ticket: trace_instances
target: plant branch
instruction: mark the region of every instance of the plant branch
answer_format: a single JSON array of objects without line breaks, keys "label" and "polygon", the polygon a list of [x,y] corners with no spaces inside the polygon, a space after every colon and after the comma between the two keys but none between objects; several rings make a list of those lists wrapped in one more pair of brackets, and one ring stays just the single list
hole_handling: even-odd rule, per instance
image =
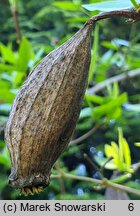
[{"label": "plant branch", "polygon": [[83,135],[82,136],[75,139],[71,141],[70,141],[69,145],[73,145],[78,144],[85,140],[95,133],[98,129],[102,127],[102,125],[99,125],[99,124],[93,127],[93,128]]},{"label": "plant branch", "polygon": [[133,164],[132,167],[135,173],[136,172],[140,169],[140,162]]},{"label": "plant branch", "polygon": [[62,174],[62,172],[57,175],[51,175],[52,180],[53,179],[60,178],[66,178],[76,180],[90,182],[94,184],[102,184],[102,180],[100,180],[88,177],[78,176],[66,173],[63,172]]},{"label": "plant branch", "polygon": [[[65,185],[63,179],[64,178],[59,178],[60,188],[61,194],[64,194],[65,192]],[[55,167],[58,173],[59,172],[61,175],[63,172],[61,170],[59,161],[58,160],[55,164]]]},{"label": "plant branch", "polygon": [[132,188],[122,185],[114,183],[110,181],[107,182],[108,186],[106,187],[110,187],[118,190],[118,189],[124,192],[130,193],[133,194],[140,196],[140,191],[136,189]]},{"label": "plant branch", "polygon": [[133,21],[131,22],[135,22],[139,20],[140,18],[140,10],[134,9],[136,8],[132,8],[130,9],[122,10],[118,10],[102,13],[97,15],[90,18],[85,24],[86,25],[92,25],[96,22],[100,20],[110,18],[115,16],[127,18],[131,18],[129,19]]},{"label": "plant branch", "polygon": [[20,43],[22,35],[21,37],[21,33],[19,23],[18,15],[18,11],[16,6],[11,6],[11,10],[13,17],[15,25],[16,32],[17,36],[17,40],[19,44]]},{"label": "plant branch", "polygon": [[140,196],[140,191],[136,189],[132,188],[122,185],[114,183],[110,181],[105,178],[103,180],[93,179],[95,178],[86,177],[78,176],[66,173],[62,172],[64,173],[62,173],[58,175],[51,176],[52,180],[54,178],[64,178],[76,180],[88,182],[90,182],[94,184],[100,184],[100,185],[105,187],[106,188],[110,187],[118,190],[122,190],[121,191],[133,194]]},{"label": "plant branch", "polygon": [[94,170],[95,170],[99,173],[100,179],[104,179],[104,177],[100,171],[100,169],[96,166],[97,165],[93,163],[93,162],[86,153],[84,153],[84,157],[93,169]]},{"label": "plant branch", "polygon": [[125,71],[123,74],[121,74],[117,75],[108,79],[104,81],[99,83],[93,87],[88,89],[87,92],[89,94],[94,94],[99,91],[103,89],[109,85],[116,82],[119,82],[128,78],[132,78],[136,76],[140,75],[140,69],[134,69],[136,70],[132,70],[126,73]]}]

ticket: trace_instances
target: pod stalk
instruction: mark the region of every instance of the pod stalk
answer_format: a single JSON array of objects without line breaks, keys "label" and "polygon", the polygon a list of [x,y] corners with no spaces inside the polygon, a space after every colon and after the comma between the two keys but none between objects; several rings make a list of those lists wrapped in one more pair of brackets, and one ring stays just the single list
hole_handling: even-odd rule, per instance
[{"label": "pod stalk", "polygon": [[139,20],[140,18],[140,10],[138,9],[130,8],[132,9],[118,10],[107,12],[101,13],[97,15],[90,18],[85,24],[86,25],[92,25],[96,23],[97,21],[109,18],[116,17],[120,17],[129,18],[130,21],[135,22]]}]

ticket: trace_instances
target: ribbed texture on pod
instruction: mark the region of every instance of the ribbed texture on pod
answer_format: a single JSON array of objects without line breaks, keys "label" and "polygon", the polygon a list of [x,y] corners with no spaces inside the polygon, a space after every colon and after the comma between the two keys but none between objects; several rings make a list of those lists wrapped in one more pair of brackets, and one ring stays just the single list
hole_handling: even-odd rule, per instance
[{"label": "ribbed texture on pod", "polygon": [[10,184],[14,187],[20,188],[38,186],[47,186],[49,181],[50,171],[55,162],[60,155],[69,143],[79,115],[81,104],[85,90],[90,62],[90,47],[91,33],[92,25],[86,25],[81,29],[69,40],[61,46],[46,56],[34,69],[29,75],[27,79],[19,91],[14,101],[6,128],[5,138],[10,153],[11,161],[11,174],[9,178]]}]

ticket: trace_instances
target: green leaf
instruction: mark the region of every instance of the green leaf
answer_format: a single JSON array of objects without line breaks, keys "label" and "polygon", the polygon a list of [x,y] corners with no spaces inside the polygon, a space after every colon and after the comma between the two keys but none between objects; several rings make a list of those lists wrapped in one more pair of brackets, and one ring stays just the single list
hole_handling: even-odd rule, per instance
[{"label": "green leaf", "polygon": [[113,161],[116,166],[117,169],[121,171],[128,172],[133,171],[129,168],[131,168],[131,158],[129,146],[126,140],[123,136],[123,133],[121,128],[118,128],[119,133],[118,137],[119,135],[119,146],[114,142],[112,140],[111,145],[111,146],[107,144],[104,146],[104,150],[107,157],[111,157],[111,156],[113,157]]},{"label": "green leaf", "polygon": [[140,147],[140,142],[137,142],[136,141],[135,146]]},{"label": "green leaf", "polygon": [[124,169],[129,170],[131,165],[131,158],[129,146],[126,140],[123,136],[123,133],[121,128],[118,128],[119,134],[119,153],[121,162],[124,164]]},{"label": "green leaf", "polygon": [[119,153],[120,159],[123,164],[124,161],[124,157],[123,159],[124,152],[122,139],[123,137],[123,133],[121,128],[118,128],[118,130],[119,136],[118,134],[119,138],[118,137],[119,145]]},{"label": "green leaf", "polygon": [[119,94],[119,90],[118,83],[116,81],[113,86],[112,96],[113,98],[117,98]]},{"label": "green leaf", "polygon": [[115,154],[119,155],[117,154],[119,154],[119,149],[117,144],[113,141],[112,140],[111,145],[114,150]]},{"label": "green leaf", "polygon": [[85,94],[85,99],[98,104],[104,104],[106,102],[106,98],[100,96],[94,95]]},{"label": "green leaf", "polygon": [[117,108],[124,104],[127,100],[127,95],[128,94],[124,93],[115,99],[113,99],[106,104],[104,104],[100,106],[93,109],[93,111],[92,111],[95,118],[98,118],[102,116],[107,115],[109,116],[110,113],[115,111],[116,109]]},{"label": "green leaf", "polygon": [[101,2],[105,1],[103,2],[107,1],[111,1],[109,0],[90,0],[91,4],[93,2],[94,3]]},{"label": "green leaf", "polygon": [[7,89],[6,87],[5,89],[1,89],[0,92],[0,102],[6,103],[10,103],[8,104],[12,103],[15,96],[15,94],[10,91],[12,90]]},{"label": "green leaf", "polygon": [[109,49],[110,49],[117,51],[118,50],[118,46],[112,42],[104,41],[103,42],[102,40],[101,45]]},{"label": "green leaf", "polygon": [[10,47],[6,46],[5,45],[1,43],[0,46],[0,50],[2,55],[2,59],[6,62],[14,64],[16,63],[16,58],[15,54]]},{"label": "green leaf", "polygon": [[94,31],[94,39],[92,48],[91,59],[90,68],[89,68],[88,83],[90,83],[92,81],[93,75],[95,72],[97,68],[98,52],[99,36],[99,27],[97,24],[96,27]]},{"label": "green leaf", "polygon": [[111,144],[113,152],[112,156],[113,156],[114,165],[115,163],[116,165],[119,170],[123,170],[123,164],[120,159],[119,150],[119,149],[118,145],[114,142],[112,140]]},{"label": "green leaf", "polygon": [[129,171],[131,164],[131,158],[130,149],[128,144],[125,138],[122,138],[123,147],[124,151],[123,150],[124,155],[124,159],[126,166],[126,167]]},{"label": "green leaf", "polygon": [[0,139],[0,150],[4,148],[5,146],[5,145],[4,141],[1,141]]},{"label": "green leaf", "polygon": [[122,111],[123,110],[119,107],[115,109],[111,112],[107,114],[107,117],[110,119],[118,119],[121,115]]},{"label": "green leaf", "polygon": [[87,21],[87,16],[83,17],[71,17],[66,19],[66,22],[71,23],[76,23],[74,22],[79,23],[83,23]]},{"label": "green leaf", "polygon": [[20,73],[16,71],[12,74],[11,79],[13,89],[14,88],[19,88],[19,87],[23,82],[24,78],[25,80],[25,75],[22,73]]},{"label": "green leaf", "polygon": [[106,156],[109,158],[109,157],[113,157],[113,162],[116,166],[117,168],[121,170],[122,169],[122,165],[120,160],[119,157],[119,150],[117,144],[115,142],[111,142],[111,146],[107,144],[106,144],[104,149],[105,151]]},{"label": "green leaf", "polygon": [[17,66],[15,65],[9,65],[2,63],[0,63],[0,72],[6,72],[4,71],[9,72],[16,70],[17,70]]},{"label": "green leaf", "polygon": [[108,158],[113,156],[114,154],[113,149],[110,145],[106,144],[105,143],[104,149],[105,153]]},{"label": "green leaf", "polygon": [[[93,119],[91,118],[87,118],[85,119],[81,122],[78,122],[77,126],[76,124],[76,129],[79,130],[83,131],[82,130],[86,131],[84,130],[89,130],[93,125]],[[80,120],[81,120],[81,119],[80,118]]]},{"label": "green leaf", "polygon": [[0,89],[6,88],[9,89],[10,85],[11,84],[7,81],[0,80]]},{"label": "green leaf", "polygon": [[26,72],[28,67],[29,61],[33,59],[34,59],[34,54],[32,50],[31,44],[29,42],[26,38],[22,38],[22,39],[19,49],[19,54],[17,63],[18,69],[18,71]]},{"label": "green leaf", "polygon": [[0,187],[0,188],[1,193],[6,185],[7,187],[7,176],[3,174],[0,175],[1,182]]},{"label": "green leaf", "polygon": [[[114,10],[118,10],[132,8],[133,6],[132,2],[129,0],[121,1],[123,0],[112,0],[108,1],[102,2],[97,3],[89,4],[82,5],[82,7],[83,7],[89,11],[93,11],[97,10],[101,11],[106,12]],[[140,0],[138,1],[140,4]]]},{"label": "green leaf", "polygon": [[75,4],[69,1],[64,1],[66,2],[62,1],[56,1],[58,2],[54,2],[53,5],[61,9],[67,10],[74,11],[80,10],[81,7],[79,6],[81,5]]},{"label": "green leaf", "polygon": [[2,164],[8,168],[10,168],[10,159],[8,149],[5,147],[2,152],[2,154],[0,154],[0,164]]}]

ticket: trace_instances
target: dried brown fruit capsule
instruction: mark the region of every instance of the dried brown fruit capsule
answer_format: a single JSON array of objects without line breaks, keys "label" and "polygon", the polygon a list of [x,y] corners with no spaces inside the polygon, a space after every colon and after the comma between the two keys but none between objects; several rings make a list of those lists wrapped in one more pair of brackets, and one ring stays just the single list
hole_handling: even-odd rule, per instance
[{"label": "dried brown fruit capsule", "polygon": [[66,147],[69,142],[78,118],[87,81],[87,78],[90,61],[90,45],[92,24],[87,24],[81,29],[68,41],[45,57],[29,75],[27,79],[19,91],[14,101],[6,128],[5,138],[10,153],[11,161],[11,174],[9,178],[9,181],[12,187],[20,188],[27,193],[37,192],[35,187],[37,187],[41,190],[41,186],[46,187],[49,181],[50,171],[55,162]]}]

